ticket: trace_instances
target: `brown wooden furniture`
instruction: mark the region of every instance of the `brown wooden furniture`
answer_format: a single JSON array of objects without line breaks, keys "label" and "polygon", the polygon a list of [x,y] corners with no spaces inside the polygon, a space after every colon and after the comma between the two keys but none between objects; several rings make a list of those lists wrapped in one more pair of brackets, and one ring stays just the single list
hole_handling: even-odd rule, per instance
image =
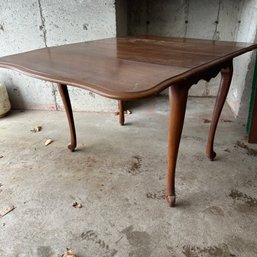
[{"label": "brown wooden furniture", "polygon": [[252,115],[251,124],[249,133],[248,142],[251,143],[255,143],[256,145],[257,141],[257,95],[256,93],[254,100],[253,110]]},{"label": "brown wooden furniture", "polygon": [[253,143],[257,144],[257,61],[256,59],[254,75],[253,80],[252,91],[249,114],[248,120],[249,130],[248,143]]},{"label": "brown wooden furniture", "polygon": [[168,172],[166,190],[167,200],[170,206],[175,206],[175,175],[176,163],[184,119],[189,88],[201,79],[209,80],[221,72],[222,78],[213,114],[206,151],[207,157],[213,160],[216,154],[213,149],[213,143],[218,121],[229,89],[233,71],[232,58],[257,48],[257,45],[244,43],[215,41],[191,39],[142,36],[143,37],[119,38],[113,38],[60,46],[41,49],[15,55],[0,58],[0,67],[18,70],[33,77],[57,83],[64,104],[70,127],[71,142],[68,147],[73,152],[76,147],[76,135],[71,105],[67,88],[67,84],[73,86],[90,90],[103,96],[119,100],[120,118],[120,124],[124,123],[123,100],[134,100],[154,95],[169,87],[170,103],[170,115],[168,143]]}]

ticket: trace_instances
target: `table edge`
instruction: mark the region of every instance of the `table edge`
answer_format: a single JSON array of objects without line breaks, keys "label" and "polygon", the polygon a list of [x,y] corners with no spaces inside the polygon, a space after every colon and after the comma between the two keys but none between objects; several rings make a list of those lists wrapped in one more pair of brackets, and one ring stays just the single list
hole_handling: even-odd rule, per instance
[{"label": "table edge", "polygon": [[0,62],[0,68],[10,69],[16,71],[17,71],[34,78],[50,82],[64,84],[88,90],[105,97],[113,99],[122,100],[134,100],[151,96],[159,93],[174,84],[186,82],[192,77],[200,74],[215,67],[220,66],[223,68],[222,65],[245,53],[252,51],[257,49],[257,43],[232,53],[218,58],[209,62],[188,70],[178,75],[169,77],[148,89],[140,91],[132,92],[123,92],[108,90],[99,86],[79,81],[73,79],[69,79],[55,76],[30,69],[26,67],[18,65],[14,63]]}]

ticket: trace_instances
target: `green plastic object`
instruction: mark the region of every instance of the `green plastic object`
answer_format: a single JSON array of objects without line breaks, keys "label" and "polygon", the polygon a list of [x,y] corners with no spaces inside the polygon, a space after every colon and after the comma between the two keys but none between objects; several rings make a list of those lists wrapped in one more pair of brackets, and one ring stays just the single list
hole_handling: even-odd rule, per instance
[{"label": "green plastic object", "polygon": [[256,57],[254,73],[253,78],[252,84],[252,88],[250,102],[249,108],[248,117],[247,123],[246,130],[247,135],[249,135],[250,131],[252,117],[254,104],[256,92],[257,90],[257,51],[256,53]]}]

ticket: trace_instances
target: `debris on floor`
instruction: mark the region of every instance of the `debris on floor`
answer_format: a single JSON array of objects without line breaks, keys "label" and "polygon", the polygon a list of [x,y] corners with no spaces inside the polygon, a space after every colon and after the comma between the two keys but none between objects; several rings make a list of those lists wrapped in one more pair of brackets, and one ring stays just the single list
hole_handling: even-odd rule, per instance
[{"label": "debris on floor", "polygon": [[63,257],[76,257],[74,253],[73,253],[71,249],[67,248],[66,251],[62,256]]},{"label": "debris on floor", "polygon": [[237,141],[235,147],[237,146],[239,147],[247,150],[247,155],[253,156],[257,156],[257,150],[250,148],[245,144],[243,142]]},{"label": "debris on floor", "polygon": [[251,207],[257,207],[257,199],[253,197],[241,192],[236,189],[235,189],[231,190],[231,191],[229,195],[232,199],[236,200],[240,200],[242,201]]},{"label": "debris on floor", "polygon": [[[128,110],[126,110],[125,109],[124,114],[132,114],[132,111]],[[117,111],[116,113],[115,111],[115,115],[119,115],[119,111]]]},{"label": "debris on floor", "polygon": [[212,122],[208,119],[203,119],[203,123],[209,123]]},{"label": "debris on floor", "polygon": [[3,155],[0,155],[0,159],[4,157]]},{"label": "debris on floor", "polygon": [[82,204],[77,202],[75,202],[71,205],[75,208],[82,208]]},{"label": "debris on floor", "polygon": [[30,131],[34,133],[40,132],[42,129],[42,127],[41,126],[37,126],[35,127],[31,130]]},{"label": "debris on floor", "polygon": [[228,123],[234,122],[232,120],[226,119],[221,119],[221,122]]},{"label": "debris on floor", "polygon": [[15,209],[15,206],[12,206],[8,207],[5,209],[1,211],[0,212],[0,218],[1,218],[9,213]]},{"label": "debris on floor", "polygon": [[[234,121],[227,119],[226,119],[220,119],[220,122],[225,123],[230,123]],[[204,118],[203,121],[203,123],[211,123],[211,120]]]},{"label": "debris on floor", "polygon": [[51,144],[54,140],[50,138],[45,141],[45,146],[47,146]]}]

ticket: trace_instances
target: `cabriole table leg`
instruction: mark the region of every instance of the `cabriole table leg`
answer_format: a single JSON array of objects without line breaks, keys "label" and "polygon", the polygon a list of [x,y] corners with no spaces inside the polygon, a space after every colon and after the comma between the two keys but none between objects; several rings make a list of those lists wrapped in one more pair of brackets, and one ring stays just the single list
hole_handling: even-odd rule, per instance
[{"label": "cabriole table leg", "polygon": [[213,111],[213,115],[209,132],[208,141],[206,149],[206,155],[212,162],[216,156],[216,154],[214,150],[213,149],[214,139],[218,122],[219,119],[228,93],[232,78],[233,72],[233,64],[231,63],[228,67],[221,70],[221,80],[219,90],[216,99],[215,106]]},{"label": "cabriole table leg", "polygon": [[71,141],[68,147],[72,152],[75,151],[76,145],[77,147],[76,134],[74,120],[73,115],[72,108],[71,104],[67,87],[67,85],[62,84],[58,84],[58,89],[61,96],[66,113],[68,119],[70,132],[70,139]]},{"label": "cabriole table leg", "polygon": [[166,184],[166,198],[170,207],[174,207],[176,199],[175,190],[175,173],[178,151],[181,137],[183,126],[185,113],[188,94],[188,87],[181,85],[174,85],[169,88],[170,108],[169,126],[168,137],[168,172]]},{"label": "cabriole table leg", "polygon": [[124,125],[125,121],[124,114],[124,102],[122,100],[118,100],[119,115],[119,122],[121,126]]}]

